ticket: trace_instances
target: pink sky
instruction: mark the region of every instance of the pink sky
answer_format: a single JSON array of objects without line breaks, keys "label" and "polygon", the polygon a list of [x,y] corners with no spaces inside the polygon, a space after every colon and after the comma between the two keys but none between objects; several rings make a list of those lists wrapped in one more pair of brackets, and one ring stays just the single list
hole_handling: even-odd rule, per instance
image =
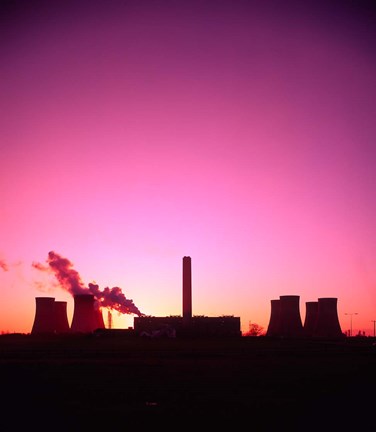
[{"label": "pink sky", "polygon": [[[271,300],[282,295],[299,295],[302,320],[305,314],[305,302],[322,297],[338,297],[338,315],[343,330],[349,329],[350,317],[344,313],[353,313],[353,330],[372,334],[376,311],[376,227],[375,223],[376,101],[375,11],[370,2],[203,1],[199,2],[111,1],[82,2],[15,1],[15,6],[2,6],[0,48],[0,190],[1,194],[0,255],[0,331],[30,332],[35,315],[35,297],[46,295],[67,301],[69,318],[74,310],[72,296],[56,285],[56,280],[32,268],[32,262],[44,263],[50,250],[71,260],[85,283],[96,282],[101,288],[119,286],[144,314],[159,316],[181,314],[182,256],[192,256],[193,314],[211,316],[240,315],[243,330],[247,330],[250,321],[268,327]],[[133,326],[133,316],[113,315],[115,327]]]}]

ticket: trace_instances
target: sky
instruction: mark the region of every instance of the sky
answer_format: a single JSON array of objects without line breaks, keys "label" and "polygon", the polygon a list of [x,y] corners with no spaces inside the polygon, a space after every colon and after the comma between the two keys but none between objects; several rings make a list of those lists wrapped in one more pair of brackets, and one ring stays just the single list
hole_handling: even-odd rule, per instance
[{"label": "sky", "polygon": [[[376,312],[376,140],[376,7],[367,1],[157,1],[37,1],[5,0],[0,3],[0,332],[31,332],[35,311],[35,297],[50,296],[67,303],[69,320],[73,313],[73,295],[51,273],[38,270],[38,264],[45,267],[50,251],[68,259],[84,286],[95,283],[100,289],[116,287],[146,316],[182,315],[182,257],[192,258],[192,314],[211,316],[232,315],[240,317],[243,332],[253,322],[267,329],[272,301],[282,295],[299,295],[301,317],[304,322],[305,302],[324,297],[336,297],[340,327],[373,335]],[[113,313],[113,328],[133,327],[134,313]]]}]

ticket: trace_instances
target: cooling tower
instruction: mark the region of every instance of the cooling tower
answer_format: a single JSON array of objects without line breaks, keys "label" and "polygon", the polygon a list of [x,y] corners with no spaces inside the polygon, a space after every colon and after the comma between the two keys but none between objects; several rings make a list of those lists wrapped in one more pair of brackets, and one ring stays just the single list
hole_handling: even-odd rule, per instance
[{"label": "cooling tower", "polygon": [[35,297],[36,305],[35,316],[31,334],[41,334],[54,333],[55,329],[55,312],[54,307],[55,299],[52,297]]},{"label": "cooling tower", "polygon": [[303,327],[300,314],[299,305],[299,301],[300,297],[297,295],[284,295],[280,297],[280,326],[281,336],[286,337],[299,337],[303,336]]},{"label": "cooling tower", "polygon": [[311,302],[306,302],[306,313],[303,327],[304,329],[304,335],[310,337],[314,335],[314,333],[317,321],[318,313],[318,302],[316,301],[309,301]]},{"label": "cooling tower", "polygon": [[54,306],[55,332],[58,333],[65,333],[69,332],[70,329],[67,314],[67,302],[63,301],[55,301]]},{"label": "cooling tower", "polygon": [[105,327],[103,316],[103,314],[101,308],[96,308],[94,312],[95,318],[95,322],[96,328],[100,329],[104,329]]},{"label": "cooling tower", "polygon": [[274,299],[272,300],[271,301],[271,309],[270,318],[266,334],[266,336],[279,336],[281,335],[280,322],[280,300],[278,299]]},{"label": "cooling tower", "polygon": [[337,312],[337,298],[318,298],[318,312],[317,321],[315,329],[314,336],[318,337],[329,338],[338,338],[343,337],[343,334],[340,325]]},{"label": "cooling tower", "polygon": [[183,322],[188,325],[191,321],[192,315],[192,281],[191,262],[191,258],[186,256],[183,259]]},{"label": "cooling tower", "polygon": [[94,296],[90,294],[75,294],[74,297],[74,310],[71,327],[71,331],[74,332],[89,333],[94,331],[97,327],[97,321],[95,318],[94,300]]}]

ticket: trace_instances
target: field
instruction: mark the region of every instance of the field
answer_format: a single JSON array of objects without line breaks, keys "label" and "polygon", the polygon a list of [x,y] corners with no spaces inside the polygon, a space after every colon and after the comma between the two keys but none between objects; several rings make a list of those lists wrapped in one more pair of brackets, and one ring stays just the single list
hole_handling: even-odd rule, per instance
[{"label": "field", "polygon": [[100,334],[88,335],[39,337],[27,335],[0,335],[0,365],[2,397],[0,431],[18,431],[26,428],[41,431],[79,431],[111,429],[124,431],[132,429],[197,430],[310,431],[376,431],[374,394],[376,382],[376,347],[372,338],[349,338],[342,341],[296,340],[284,340],[261,337],[244,337],[228,339],[202,339],[198,338],[170,339],[146,339],[132,336]]}]

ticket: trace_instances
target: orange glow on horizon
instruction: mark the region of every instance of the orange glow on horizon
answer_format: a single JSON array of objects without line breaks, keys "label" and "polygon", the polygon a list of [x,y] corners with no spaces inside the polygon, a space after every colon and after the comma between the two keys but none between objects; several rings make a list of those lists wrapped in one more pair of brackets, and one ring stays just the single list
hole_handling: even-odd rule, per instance
[{"label": "orange glow on horizon", "polygon": [[[38,10],[0,5],[2,32],[0,160],[1,215],[0,234],[0,332],[30,332],[35,315],[35,297],[47,295],[67,302],[68,316],[72,319],[73,299],[53,273],[33,267],[36,262],[46,267],[46,257],[51,250],[71,260],[81,279],[76,286],[93,289],[120,288],[127,299],[148,316],[182,315],[182,256],[192,256],[192,314],[212,316],[239,315],[244,333],[252,321],[267,329],[271,300],[282,295],[299,294],[301,316],[304,321],[305,303],[323,297],[338,297],[338,315],[343,331],[349,331],[352,312],[352,332],[373,335],[376,306],[376,197],[375,193],[376,137],[375,109],[376,93],[376,34],[367,5],[318,2],[308,5],[288,1],[276,9],[266,2],[225,1],[184,5],[159,2],[108,2],[88,3],[44,2]],[[114,329],[133,326],[133,315],[112,313]]]}]

